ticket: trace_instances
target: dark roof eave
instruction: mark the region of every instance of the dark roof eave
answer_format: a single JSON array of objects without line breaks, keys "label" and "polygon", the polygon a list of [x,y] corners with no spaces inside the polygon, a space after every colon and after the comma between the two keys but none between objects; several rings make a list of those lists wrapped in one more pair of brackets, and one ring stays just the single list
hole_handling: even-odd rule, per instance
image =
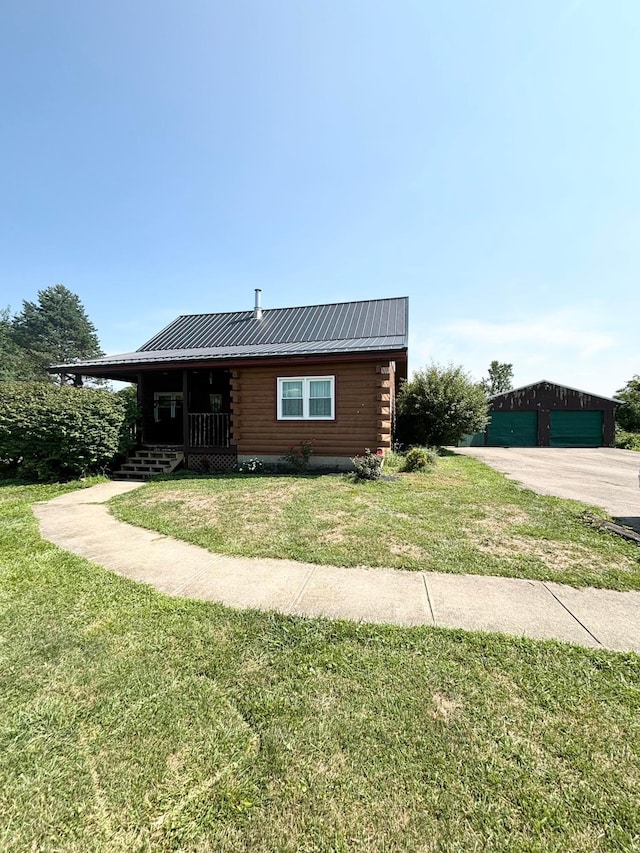
[{"label": "dark roof eave", "polygon": [[128,377],[134,374],[156,370],[176,369],[215,368],[231,369],[237,367],[293,364],[326,363],[330,361],[371,361],[381,358],[400,361],[407,359],[407,347],[390,349],[365,350],[352,352],[334,351],[323,353],[305,353],[243,357],[235,356],[224,358],[217,357],[207,358],[200,357],[192,358],[156,360],[152,361],[142,359],[138,361],[124,363],[120,361],[106,362],[102,365],[82,363],[52,366],[47,369],[49,373],[64,373],[95,377],[104,377],[122,381],[129,381]]}]

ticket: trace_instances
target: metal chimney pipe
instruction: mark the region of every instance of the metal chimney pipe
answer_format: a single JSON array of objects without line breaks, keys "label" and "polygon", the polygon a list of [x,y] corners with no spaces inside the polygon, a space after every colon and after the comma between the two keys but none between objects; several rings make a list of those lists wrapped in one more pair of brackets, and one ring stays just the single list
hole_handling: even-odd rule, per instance
[{"label": "metal chimney pipe", "polygon": [[262,319],[261,294],[261,289],[257,288],[255,290],[255,302],[253,316],[254,319],[258,320]]}]

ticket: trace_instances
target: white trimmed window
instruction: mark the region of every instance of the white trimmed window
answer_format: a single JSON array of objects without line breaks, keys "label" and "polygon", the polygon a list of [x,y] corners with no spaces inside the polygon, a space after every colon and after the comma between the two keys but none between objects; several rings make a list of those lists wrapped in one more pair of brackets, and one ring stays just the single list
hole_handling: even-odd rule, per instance
[{"label": "white trimmed window", "polygon": [[323,376],[321,377],[294,377],[278,378],[278,399],[277,414],[278,420],[332,420],[335,416],[335,376]]},{"label": "white trimmed window", "polygon": [[183,396],[182,392],[154,392],[154,420],[157,422],[170,418],[174,419],[181,414],[182,408]]}]

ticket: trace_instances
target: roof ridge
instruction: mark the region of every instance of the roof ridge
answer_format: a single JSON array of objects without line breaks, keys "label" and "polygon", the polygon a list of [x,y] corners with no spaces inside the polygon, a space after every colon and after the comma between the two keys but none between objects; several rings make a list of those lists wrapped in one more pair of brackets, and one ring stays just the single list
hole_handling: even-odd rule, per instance
[{"label": "roof ridge", "polygon": [[[400,300],[408,300],[409,296],[397,296],[372,299],[358,300],[348,300],[336,302],[320,303],[308,305],[281,306],[270,308],[262,307],[263,314],[267,312],[282,311],[289,311],[298,309],[321,308],[345,305],[355,305],[369,303],[384,302],[388,302]],[[254,308],[249,308],[232,311],[212,311],[206,312],[186,313],[178,315],[173,322],[178,319],[186,317],[221,316],[237,314],[248,314],[253,315]]]}]

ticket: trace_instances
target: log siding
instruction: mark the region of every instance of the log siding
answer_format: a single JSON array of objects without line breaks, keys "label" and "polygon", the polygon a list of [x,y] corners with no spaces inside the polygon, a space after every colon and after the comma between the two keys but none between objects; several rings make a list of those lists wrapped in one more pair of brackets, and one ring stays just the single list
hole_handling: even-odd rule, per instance
[{"label": "log siding", "polygon": [[[309,365],[302,371],[299,366],[272,366],[242,368],[231,371],[231,398],[232,440],[239,454],[281,455],[288,447],[304,439],[315,438],[314,453],[319,456],[351,456],[362,453],[366,448],[387,450],[391,448],[392,434],[392,414],[394,402],[394,371],[391,361],[336,362]],[[277,420],[277,380],[282,377],[311,376],[335,376],[335,420]]]}]

